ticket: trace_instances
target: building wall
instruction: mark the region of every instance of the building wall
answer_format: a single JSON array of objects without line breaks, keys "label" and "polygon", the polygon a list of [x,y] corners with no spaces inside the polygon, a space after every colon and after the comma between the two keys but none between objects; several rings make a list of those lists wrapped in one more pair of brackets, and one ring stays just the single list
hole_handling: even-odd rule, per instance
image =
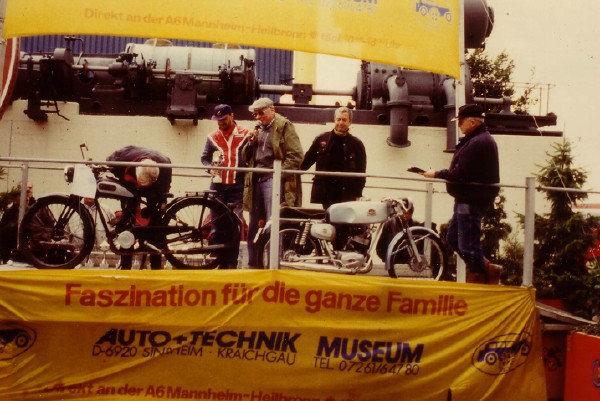
[{"label": "building wall", "polygon": [[[187,120],[179,120],[172,126],[165,117],[79,115],[77,103],[59,103],[60,113],[65,119],[55,114],[49,114],[48,123],[35,123],[22,112],[26,107],[26,101],[15,101],[7,110],[0,122],[0,157],[46,158],[64,160],[82,160],[79,144],[86,143],[89,149],[88,157],[101,162],[115,149],[132,144],[157,149],[169,156],[174,164],[195,167],[200,166],[200,156],[208,133],[216,128],[216,122],[209,120],[199,120],[197,127]],[[438,169],[447,168],[453,154],[444,152],[446,141],[446,129],[436,127],[408,127],[411,146],[404,148],[388,146],[389,126],[353,125],[352,132],[365,143],[368,158],[367,173],[373,176],[367,180],[364,196],[372,198],[411,196],[415,203],[415,218],[424,221],[425,184],[418,175],[405,172],[409,166]],[[524,187],[526,177],[533,176],[546,161],[546,152],[558,138],[501,135],[495,137],[499,147],[502,184]],[[52,192],[68,192],[62,173],[64,162],[45,166],[56,169],[32,169],[29,180],[34,184],[35,197]],[[176,195],[183,195],[185,191],[208,189],[209,179],[204,170],[187,168],[174,171],[187,176],[176,176],[173,181],[172,192]],[[451,216],[452,200],[445,192],[445,186],[440,182],[434,186],[433,222],[444,224]],[[516,222],[515,213],[524,213],[525,191],[520,188],[505,188],[503,191],[507,199],[505,208],[512,222]],[[295,124],[305,151],[316,135],[332,128],[333,123],[325,121],[321,124]],[[10,168],[6,181],[0,181],[0,191],[10,189],[21,180],[21,170]],[[309,201],[312,175],[303,176],[304,206],[310,206]],[[536,202],[538,213],[543,211],[544,199],[539,193]],[[241,126],[254,127],[253,121],[237,121]],[[390,176],[403,179],[394,181]],[[43,167],[38,162],[33,167]]]}]

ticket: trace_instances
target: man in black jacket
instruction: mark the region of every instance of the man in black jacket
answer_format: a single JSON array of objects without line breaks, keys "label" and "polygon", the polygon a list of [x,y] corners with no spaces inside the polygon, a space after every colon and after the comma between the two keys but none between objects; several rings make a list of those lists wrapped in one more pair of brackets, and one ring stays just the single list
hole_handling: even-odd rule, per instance
[{"label": "man in black jacket", "polygon": [[[141,166],[112,166],[111,170],[124,186],[136,195],[133,200],[122,205],[123,210],[121,218],[115,223],[117,231],[125,231],[132,224],[136,224],[135,220],[131,221],[136,214],[140,197],[145,197],[147,201],[147,208],[140,213],[142,217],[150,219],[148,225],[157,225],[160,221],[160,215],[159,211],[165,201],[164,195],[168,193],[171,185],[172,173],[171,167],[158,167],[158,164],[171,164],[171,159],[157,151],[137,146],[127,146],[114,152],[107,157],[107,161],[130,162],[139,162],[145,164]],[[150,254],[150,264],[152,269],[161,269],[161,254]],[[121,260],[121,269],[130,270],[132,263],[132,255],[122,255]],[[165,239],[158,234],[148,239],[149,243],[158,243]]]},{"label": "man in black jacket", "polygon": [[463,183],[495,184],[499,183],[499,160],[496,142],[488,131],[484,121],[484,112],[478,105],[469,104],[461,107],[457,116],[458,126],[464,135],[457,145],[449,168],[437,171],[430,170],[422,174],[427,178],[438,178],[447,180],[447,191],[455,199],[453,215],[449,225],[446,239],[452,248],[457,251],[465,262],[468,270],[467,281],[492,284],[498,282],[499,271],[501,267],[490,263],[484,256],[481,244],[481,227],[482,219],[486,212],[493,204],[495,198],[499,192],[499,188],[494,186],[483,186],[467,185]]},{"label": "man in black jacket", "polygon": [[[304,156],[300,169],[306,170],[316,163],[316,171],[365,173],[367,163],[365,148],[360,139],[350,134],[351,112],[347,107],[342,107],[335,110],[333,130],[322,133],[315,138],[311,146]],[[319,175],[314,175],[311,195],[311,203],[321,203],[325,209],[335,203],[356,200],[362,197],[362,192],[366,182],[366,177],[346,177]]]}]

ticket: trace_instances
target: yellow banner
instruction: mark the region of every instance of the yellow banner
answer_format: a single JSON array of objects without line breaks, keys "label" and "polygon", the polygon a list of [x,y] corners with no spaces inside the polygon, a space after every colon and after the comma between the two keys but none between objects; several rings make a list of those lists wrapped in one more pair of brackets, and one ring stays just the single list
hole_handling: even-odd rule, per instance
[{"label": "yellow banner", "polygon": [[223,1],[201,0],[156,0],[142,2],[115,0],[77,1],[67,0],[42,1],[37,0],[8,0],[3,37],[25,36],[49,34],[89,34],[123,36],[173,38],[285,49],[336,55],[459,76],[458,23],[458,0],[231,0]]},{"label": "yellow banner", "polygon": [[74,271],[5,271],[0,282],[0,399],[4,401],[201,399],[208,400],[259,401],[503,400],[546,401],[546,392],[539,323],[531,289],[332,275],[289,271],[221,271],[199,272],[169,271]]}]

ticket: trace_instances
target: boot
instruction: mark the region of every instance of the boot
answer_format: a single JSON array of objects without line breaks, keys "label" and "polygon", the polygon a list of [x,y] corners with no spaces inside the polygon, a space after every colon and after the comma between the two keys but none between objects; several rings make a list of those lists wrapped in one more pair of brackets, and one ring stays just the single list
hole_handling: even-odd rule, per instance
[{"label": "boot", "polygon": [[499,265],[491,263],[487,258],[484,258],[484,267],[486,274],[486,283],[495,285],[499,284],[500,279],[500,275],[502,271],[503,267]]},{"label": "boot", "polygon": [[475,273],[467,272],[466,275],[466,282],[469,283],[482,284],[486,284],[487,282],[487,278],[485,274],[481,273]]}]

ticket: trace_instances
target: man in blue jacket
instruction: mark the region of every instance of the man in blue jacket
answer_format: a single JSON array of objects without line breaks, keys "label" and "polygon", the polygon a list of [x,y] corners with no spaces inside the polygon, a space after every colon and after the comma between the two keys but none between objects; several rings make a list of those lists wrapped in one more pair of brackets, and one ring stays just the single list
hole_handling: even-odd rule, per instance
[{"label": "man in blue jacket", "polygon": [[499,187],[482,185],[465,185],[465,183],[494,184],[499,184],[499,160],[496,142],[488,131],[484,121],[485,116],[481,107],[475,104],[461,106],[457,118],[458,126],[464,135],[457,145],[449,168],[437,171],[431,170],[422,174],[428,178],[438,178],[447,180],[447,191],[455,199],[453,215],[449,225],[446,239],[450,245],[462,257],[468,268],[467,281],[472,282],[494,284],[498,284],[500,266],[492,264],[485,258],[481,244],[481,229],[482,219],[486,212],[492,205],[499,191]]}]

